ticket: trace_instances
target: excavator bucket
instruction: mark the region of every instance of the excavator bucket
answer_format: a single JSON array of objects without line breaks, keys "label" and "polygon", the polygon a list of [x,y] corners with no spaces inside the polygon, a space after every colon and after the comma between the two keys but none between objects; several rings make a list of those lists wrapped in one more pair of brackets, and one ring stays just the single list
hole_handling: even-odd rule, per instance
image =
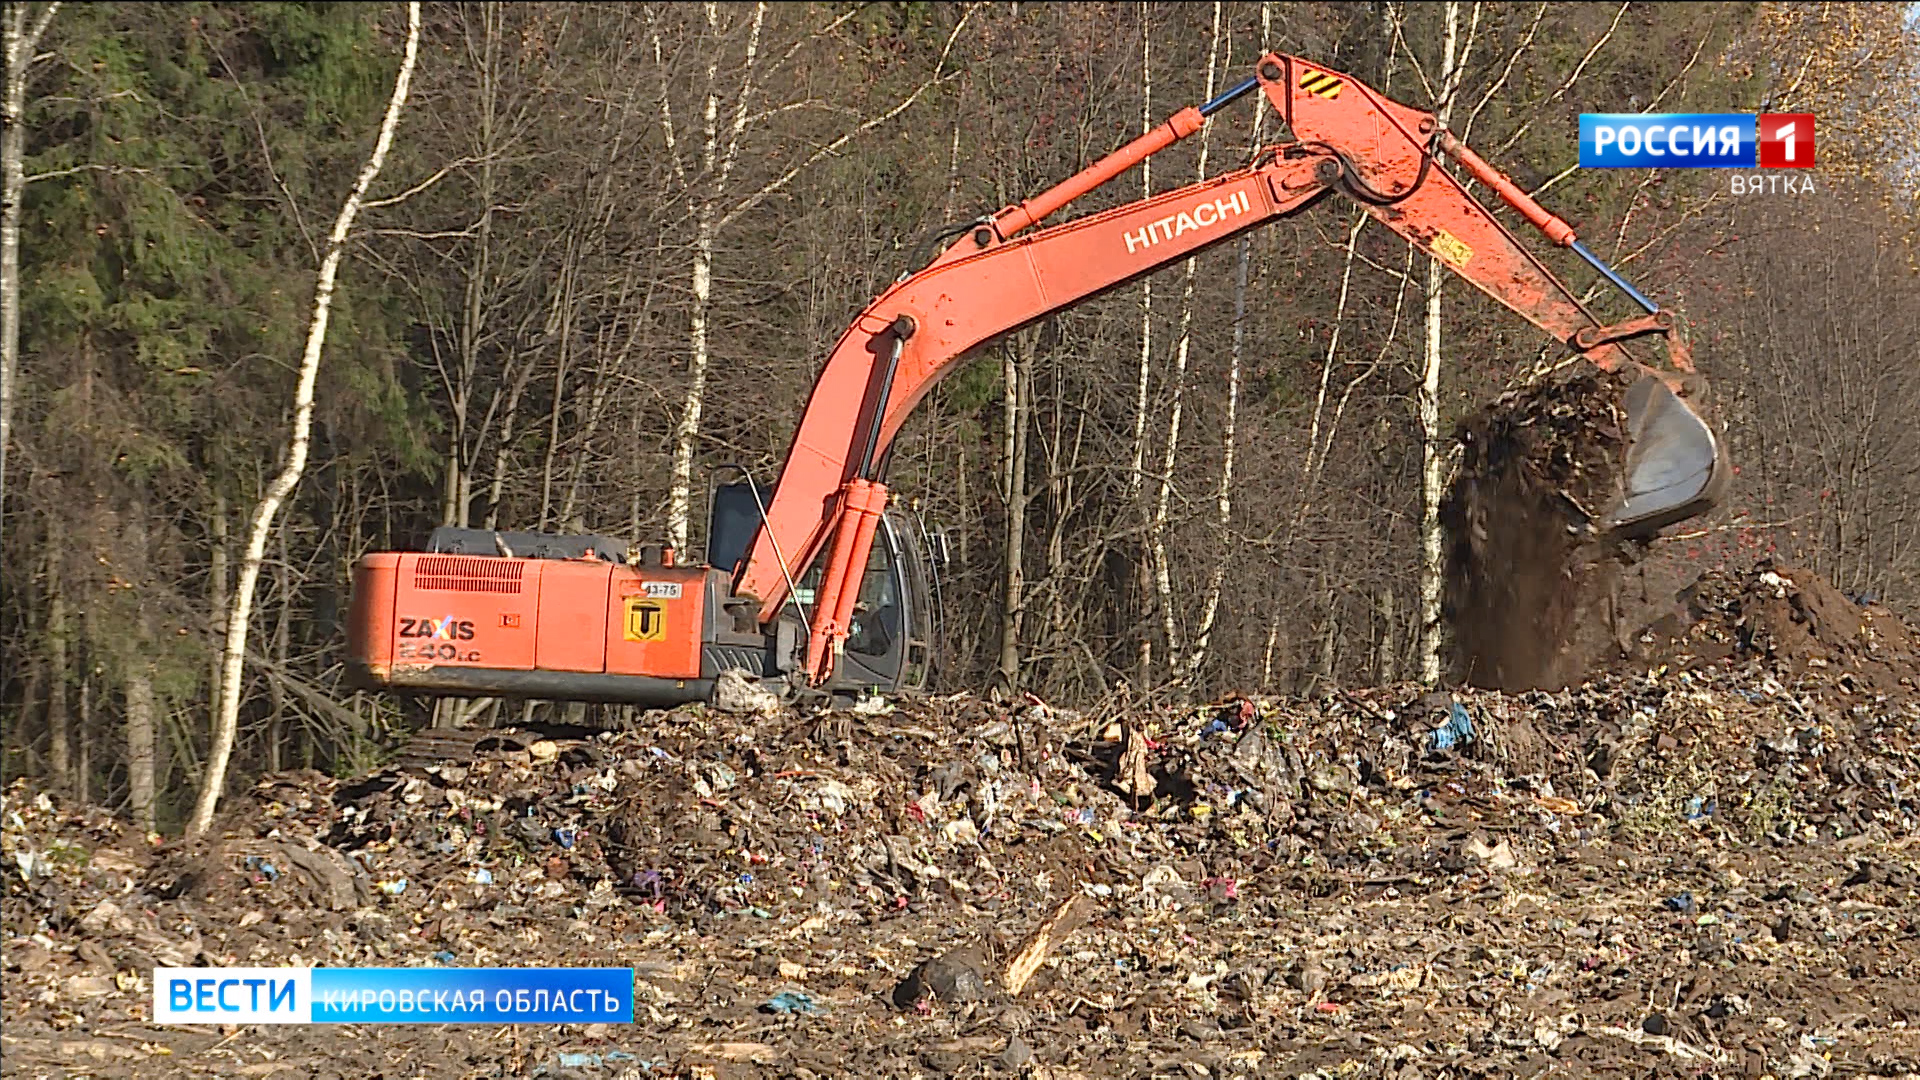
[{"label": "excavator bucket", "polygon": [[1611,533],[1629,538],[1650,536],[1661,528],[1705,512],[1718,504],[1724,494],[1730,470],[1724,451],[1708,424],[1661,379],[1648,375],[1630,387],[1625,396],[1630,443],[1625,464],[1624,495],[1618,506],[1605,519]]}]

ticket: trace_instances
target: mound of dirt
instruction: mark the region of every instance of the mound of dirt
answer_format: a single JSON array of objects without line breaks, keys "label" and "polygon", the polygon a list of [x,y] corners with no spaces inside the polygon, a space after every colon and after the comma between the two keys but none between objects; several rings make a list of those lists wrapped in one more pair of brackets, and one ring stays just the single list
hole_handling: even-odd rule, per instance
[{"label": "mound of dirt", "polygon": [[1878,604],[1859,605],[1814,571],[1766,560],[1743,572],[1710,569],[1678,595],[1675,611],[1640,631],[1631,642],[1627,663],[1638,668],[1657,663],[1692,670],[1729,662],[1759,661],[1783,675],[1797,677],[1822,668],[1837,676],[1844,674],[1862,689],[1886,692],[1920,677],[1920,642],[1899,618]]},{"label": "mound of dirt", "polygon": [[1586,366],[1562,377],[1505,394],[1463,422],[1456,436],[1464,447],[1461,467],[1440,508],[1447,539],[1443,609],[1453,635],[1453,677],[1472,686],[1511,689],[1562,688],[1582,678],[1585,658],[1597,652],[1608,624],[1604,605],[1618,564],[1601,558],[1594,522],[1620,495],[1627,440],[1620,385],[1593,367]]}]

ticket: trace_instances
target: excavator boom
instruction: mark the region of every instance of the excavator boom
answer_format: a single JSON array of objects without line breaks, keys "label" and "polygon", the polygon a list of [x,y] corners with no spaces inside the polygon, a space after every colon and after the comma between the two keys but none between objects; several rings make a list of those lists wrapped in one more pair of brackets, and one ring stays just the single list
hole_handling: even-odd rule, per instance
[{"label": "excavator boom", "polygon": [[[708,696],[729,667],[828,687],[848,682],[843,662],[857,628],[873,551],[907,563],[922,558],[909,531],[893,518],[883,475],[889,447],[919,401],[982,345],[1330,196],[1341,196],[1578,355],[1629,383],[1626,495],[1598,524],[1622,535],[1644,536],[1714,505],[1730,471],[1712,430],[1684,400],[1700,388],[1672,319],[1578,242],[1577,233],[1422,112],[1391,101],[1359,82],[1310,61],[1275,53],[1261,59],[1254,75],[1203,106],[1189,108],[1046,192],[978,220],[942,251],[873,300],[842,335],[818,376],[769,504],[749,483],[751,541],[709,542],[710,567],[676,567],[669,555],[607,568],[602,538],[436,534],[431,555],[370,555],[357,567],[349,667],[364,685],[441,693],[669,703]],[[1052,226],[1047,219],[1170,145],[1201,130],[1208,116],[1256,90],[1281,115],[1281,136],[1242,169]],[[1558,246],[1574,251],[1643,308],[1643,318],[1604,324],[1455,177],[1455,167],[1485,187]],[[880,599],[921,613],[920,630],[898,627],[908,645],[863,643],[924,676],[926,589],[918,579]],[[1626,344],[1647,335],[1667,338],[1667,364],[1644,364]],[[546,545],[549,565],[512,550],[529,543]],[[818,574],[805,608],[795,589]]]},{"label": "excavator boom", "polygon": [[[1685,349],[1670,338],[1667,371],[1641,364],[1622,344],[1630,336],[1671,333],[1672,321],[1579,244],[1574,231],[1439,126],[1432,115],[1396,103],[1344,75],[1295,57],[1271,53],[1259,63],[1256,75],[1203,107],[1189,108],[1053,189],[983,220],[926,266],[895,284],[854,320],[819,375],[761,530],[734,583],[739,593],[761,599],[760,618],[770,622],[787,601],[787,581],[836,537],[812,619],[810,661],[816,680],[831,669],[834,645],[847,632],[848,572],[865,565],[859,525],[872,514],[880,461],[907,417],[933,386],[982,344],[1338,192],[1359,202],[1369,214],[1479,289],[1607,371],[1629,371],[1652,381],[1635,389],[1634,448],[1626,465],[1629,495],[1604,523],[1623,533],[1643,532],[1700,513],[1715,502],[1726,477],[1724,455],[1710,428],[1680,398],[1696,386]],[[1167,146],[1200,130],[1210,112],[1257,88],[1281,115],[1285,137],[1246,167],[1206,181],[1051,227],[1036,228],[1044,219]],[[1609,328],[1438,161],[1442,151],[1513,207],[1552,242],[1581,254],[1651,313],[1649,319]]]}]

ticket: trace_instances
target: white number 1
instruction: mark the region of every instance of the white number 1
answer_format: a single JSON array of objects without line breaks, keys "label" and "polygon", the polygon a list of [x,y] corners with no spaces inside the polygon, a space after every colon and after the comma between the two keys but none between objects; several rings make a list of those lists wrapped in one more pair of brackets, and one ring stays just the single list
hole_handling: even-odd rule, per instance
[{"label": "white number 1", "polygon": [[1793,121],[1776,130],[1776,138],[1784,142],[1784,160],[1790,162],[1795,161],[1795,130],[1797,126],[1797,121]]}]

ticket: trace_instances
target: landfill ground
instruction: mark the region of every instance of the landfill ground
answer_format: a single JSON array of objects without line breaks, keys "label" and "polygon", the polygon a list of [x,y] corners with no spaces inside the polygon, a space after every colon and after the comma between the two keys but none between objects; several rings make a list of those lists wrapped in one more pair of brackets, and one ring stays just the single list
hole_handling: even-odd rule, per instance
[{"label": "landfill ground", "polygon": [[[1910,1076],[1920,1073],[1920,658],[1905,626],[1789,566],[1709,576],[1611,672],[1561,692],[1429,694],[1404,686],[1097,714],[962,695],[896,703],[889,712],[649,713],[629,729],[428,732],[370,776],[276,775],[233,799],[208,842],[148,845],[107,814],[16,784],[5,792],[4,1071],[8,1077],[1109,1077]],[[635,969],[635,1023],[628,1025],[161,1027],[148,1022],[153,967],[184,966],[615,966]]]}]

